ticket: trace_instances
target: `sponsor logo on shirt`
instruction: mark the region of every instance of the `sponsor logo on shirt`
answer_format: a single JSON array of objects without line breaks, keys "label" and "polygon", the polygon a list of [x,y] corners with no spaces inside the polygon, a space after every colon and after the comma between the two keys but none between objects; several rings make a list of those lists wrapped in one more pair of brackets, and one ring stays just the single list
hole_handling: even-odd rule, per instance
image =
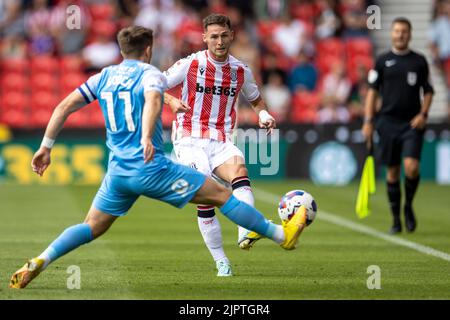
[{"label": "sponsor logo on shirt", "polygon": [[200,83],[196,83],[196,92],[208,94],[221,95],[229,96],[234,97],[236,94],[236,88],[232,88],[220,86],[215,86],[215,85],[211,87],[206,86],[202,86]]},{"label": "sponsor logo on shirt", "polygon": [[390,60],[386,60],[385,62],[385,66],[387,67],[390,67],[396,64],[396,60],[392,60],[394,59]]}]

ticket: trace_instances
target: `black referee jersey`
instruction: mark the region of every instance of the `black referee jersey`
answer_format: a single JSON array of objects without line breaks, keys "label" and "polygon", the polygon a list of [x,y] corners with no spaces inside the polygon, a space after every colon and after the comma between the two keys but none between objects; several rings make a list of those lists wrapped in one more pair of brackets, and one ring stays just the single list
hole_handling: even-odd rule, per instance
[{"label": "black referee jersey", "polygon": [[398,120],[409,121],[421,111],[420,87],[424,94],[429,93],[435,93],[429,81],[429,71],[428,64],[424,56],[411,50],[402,56],[390,51],[378,57],[374,69],[369,71],[368,80],[370,87],[378,91],[382,98],[382,106],[378,116],[384,116]]}]

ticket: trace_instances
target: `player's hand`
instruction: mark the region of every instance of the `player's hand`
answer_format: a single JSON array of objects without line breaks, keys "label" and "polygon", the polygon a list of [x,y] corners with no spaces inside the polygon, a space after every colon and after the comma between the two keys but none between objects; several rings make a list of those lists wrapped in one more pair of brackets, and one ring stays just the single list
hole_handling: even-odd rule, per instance
[{"label": "player's hand", "polygon": [[51,162],[51,158],[50,154],[51,150],[45,147],[41,147],[34,155],[31,164],[33,172],[35,172],[40,176],[42,176],[45,171],[50,164]]},{"label": "player's hand", "polygon": [[367,144],[367,147],[370,148],[371,146],[374,129],[374,127],[373,123],[369,122],[365,122],[363,125],[362,129],[362,133]]},{"label": "player's hand", "polygon": [[259,124],[260,128],[264,128],[267,129],[267,135],[271,134],[272,133],[274,128],[276,128],[276,123],[275,119],[266,111],[264,110],[260,112],[259,117]]},{"label": "player's hand", "polygon": [[421,130],[425,128],[426,124],[426,120],[425,116],[421,113],[420,113],[414,117],[411,121],[410,123],[411,127],[415,129],[419,129]]},{"label": "player's hand", "polygon": [[154,149],[151,139],[144,139],[142,140],[141,141],[141,145],[143,146],[144,162],[145,163],[147,163],[153,159],[154,153]]},{"label": "player's hand", "polygon": [[190,110],[190,107],[184,102],[179,99],[174,98],[169,102],[168,102],[171,109],[173,113],[182,113],[186,112]]},{"label": "player's hand", "polygon": [[373,135],[374,129],[374,127],[372,123],[364,123],[362,127],[362,133],[365,139],[365,141],[367,141],[371,140]]}]

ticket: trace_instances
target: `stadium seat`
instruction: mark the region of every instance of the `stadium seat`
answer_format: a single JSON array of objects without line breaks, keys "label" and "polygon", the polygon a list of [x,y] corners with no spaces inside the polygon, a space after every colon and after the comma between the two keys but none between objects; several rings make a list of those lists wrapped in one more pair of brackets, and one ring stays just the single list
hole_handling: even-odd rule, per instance
[{"label": "stadium seat", "polygon": [[82,58],[78,55],[66,55],[61,57],[59,61],[60,65],[60,69],[62,73],[68,73],[81,72],[83,71],[84,63]]},{"label": "stadium seat", "polygon": [[70,73],[62,75],[61,80],[61,91],[64,93],[69,93],[80,86],[83,83],[87,80],[87,76],[85,74],[81,73]]},{"label": "stadium seat", "polygon": [[294,95],[291,114],[290,118],[293,123],[314,123],[316,120],[317,111],[321,101],[321,97],[319,93],[313,92],[299,92]]},{"label": "stadium seat", "polygon": [[370,56],[372,55],[373,47],[373,46],[369,38],[361,37],[357,38],[348,39],[345,43],[346,52],[348,57],[359,56],[363,55]]},{"label": "stadium seat", "polygon": [[345,46],[343,42],[343,41],[338,38],[330,38],[324,40],[318,41],[316,45],[316,49],[317,55],[323,55],[339,57],[343,57],[345,53]]},{"label": "stadium seat", "polygon": [[48,109],[43,109],[41,110],[29,110],[31,111],[29,125],[32,128],[45,128],[47,125],[50,119],[52,114],[52,110]]},{"label": "stadium seat", "polygon": [[313,23],[317,17],[320,12],[314,5],[313,3],[303,2],[304,3],[300,2],[301,3],[294,4],[290,6],[291,15],[295,18],[303,21]]},{"label": "stadium seat", "polygon": [[29,95],[19,92],[12,92],[5,94],[1,95],[0,104],[0,123],[3,123],[14,128],[20,128],[28,126],[29,115],[28,111],[29,107]]},{"label": "stadium seat", "polygon": [[272,20],[261,20],[257,22],[257,31],[261,39],[264,39],[272,36],[272,34],[276,28],[279,24],[280,23]]},{"label": "stadium seat", "polygon": [[89,112],[85,109],[83,108],[79,110],[78,111],[71,114],[66,121],[64,126],[67,127],[76,128],[85,127],[89,126],[88,120],[89,114]]},{"label": "stadium seat", "polygon": [[40,91],[38,92],[32,92],[31,99],[31,110],[33,113],[36,112],[40,112],[44,110],[53,110],[59,103],[59,96],[55,94],[48,91]]},{"label": "stadium seat", "polygon": [[105,122],[103,114],[99,105],[98,100],[92,103],[88,106],[84,107],[89,109],[90,115],[88,121],[90,127],[95,128],[104,128],[105,126]]},{"label": "stadium seat", "polygon": [[316,60],[315,64],[318,70],[321,77],[325,75],[331,70],[333,65],[343,60],[343,58],[338,57],[335,55],[319,55]]},{"label": "stadium seat", "polygon": [[21,73],[25,74],[29,72],[30,67],[30,63],[28,59],[16,58],[10,58],[6,59],[3,59],[1,64],[2,68],[2,71],[6,73],[9,72]]},{"label": "stadium seat", "polygon": [[93,34],[96,35],[101,35],[107,37],[113,37],[116,33],[117,29],[117,25],[113,22],[105,20],[100,20],[96,21],[93,21],[92,27],[91,29]]},{"label": "stadium seat", "polygon": [[47,73],[54,73],[59,72],[59,66],[58,59],[54,57],[46,55],[42,56],[36,56],[31,59],[31,72],[34,73],[46,72]]},{"label": "stadium seat", "polygon": [[114,16],[114,7],[109,3],[100,3],[96,4],[93,4],[89,6],[90,12],[93,20],[109,20],[113,18]]},{"label": "stadium seat", "polygon": [[1,81],[1,86],[2,92],[7,93],[13,91],[27,92],[28,91],[30,86],[30,82],[29,78],[21,73],[11,72],[3,74]]},{"label": "stadium seat", "polygon": [[32,91],[48,91],[54,93],[58,91],[60,86],[59,82],[59,78],[52,73],[41,72],[41,73],[32,74],[31,77],[31,87]]}]

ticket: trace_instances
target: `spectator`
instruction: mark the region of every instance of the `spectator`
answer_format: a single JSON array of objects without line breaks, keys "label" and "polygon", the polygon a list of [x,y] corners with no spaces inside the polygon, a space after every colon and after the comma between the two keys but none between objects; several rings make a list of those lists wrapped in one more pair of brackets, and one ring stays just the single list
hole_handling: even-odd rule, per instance
[{"label": "spectator", "polygon": [[312,64],[308,55],[305,50],[301,50],[297,57],[296,65],[295,66],[290,73],[288,77],[288,86],[292,93],[300,89],[300,90],[315,91],[318,75],[316,67]]},{"label": "spectator", "polygon": [[257,80],[260,80],[260,62],[259,51],[257,47],[251,42],[250,36],[247,31],[241,30],[235,34],[235,39],[231,48],[230,53],[237,58],[249,66]]},{"label": "spectator", "polygon": [[322,97],[322,107],[318,113],[318,123],[347,123],[350,119],[350,114],[346,106],[347,100],[348,100],[351,88],[351,81],[346,77],[345,68],[343,63],[336,63],[333,67],[331,72],[324,76],[322,89],[321,87]]},{"label": "spectator", "polygon": [[366,5],[365,0],[344,0],[343,3],[343,14],[344,30],[343,34],[344,38],[357,37],[364,36],[368,36],[368,30],[366,20],[367,22]]},{"label": "spectator", "polygon": [[27,50],[27,44],[25,38],[21,36],[17,35],[12,35],[7,37],[3,40],[0,52],[0,57],[3,58],[26,58]]},{"label": "spectator", "polygon": [[255,12],[258,20],[279,20],[286,14],[288,7],[287,0],[260,0],[256,1],[253,1],[254,8],[254,12]]},{"label": "spectator", "polygon": [[[79,53],[82,49],[85,42],[86,36],[89,29],[91,20],[88,8],[80,1],[77,2],[73,0],[61,0],[51,11],[51,17],[50,26],[54,40],[55,38],[57,52],[61,55]],[[67,9],[70,5],[75,4],[80,8],[80,24],[79,28],[68,28],[67,23]]]},{"label": "spectator", "polygon": [[13,0],[0,0],[0,37],[4,37],[13,36],[23,37],[25,33],[25,27],[23,10],[21,1]]},{"label": "spectator", "polygon": [[319,0],[318,3],[321,9],[321,13],[317,22],[316,31],[316,35],[318,39],[323,39],[333,37],[337,34],[338,30],[340,27],[341,23],[337,13],[335,0]]},{"label": "spectator", "polygon": [[55,44],[52,36],[51,35],[51,11],[49,7],[49,2],[46,0],[33,0],[32,2],[31,9],[27,10],[25,17],[25,23],[27,34],[30,40],[31,54],[37,55],[44,54],[52,54],[55,48]]},{"label": "spectator", "polygon": [[[429,34],[430,42],[430,46],[434,62],[438,68],[447,73],[447,76],[450,71],[450,0],[445,0],[440,3],[441,9],[441,13],[432,24],[431,29]],[[448,82],[448,86],[450,87],[450,82]],[[449,76],[446,78],[450,80]]]},{"label": "spectator", "polygon": [[299,54],[300,50],[304,47],[306,40],[306,32],[304,24],[299,20],[293,18],[289,12],[283,18],[280,25],[275,28],[273,35],[274,41],[281,49],[284,55],[289,57],[294,58]]},{"label": "spectator", "polygon": [[109,65],[118,62],[120,58],[120,51],[114,38],[115,32],[115,25],[111,22],[103,21],[95,22],[95,41],[86,46],[82,51],[82,55],[85,61],[87,67],[86,71],[89,73],[94,72],[99,72],[101,68]]},{"label": "spectator", "polygon": [[277,122],[284,122],[287,118],[291,101],[291,95],[289,90],[283,83],[283,79],[281,74],[274,72],[269,75],[269,80],[267,84],[263,86],[262,90],[262,94],[266,102],[269,109],[270,114],[273,115]]},{"label": "spectator", "polygon": [[364,103],[367,92],[368,91],[367,74],[368,73],[366,67],[363,65],[357,65],[357,78],[355,82],[352,86],[348,103],[350,115],[352,120],[361,120],[364,116]]}]

